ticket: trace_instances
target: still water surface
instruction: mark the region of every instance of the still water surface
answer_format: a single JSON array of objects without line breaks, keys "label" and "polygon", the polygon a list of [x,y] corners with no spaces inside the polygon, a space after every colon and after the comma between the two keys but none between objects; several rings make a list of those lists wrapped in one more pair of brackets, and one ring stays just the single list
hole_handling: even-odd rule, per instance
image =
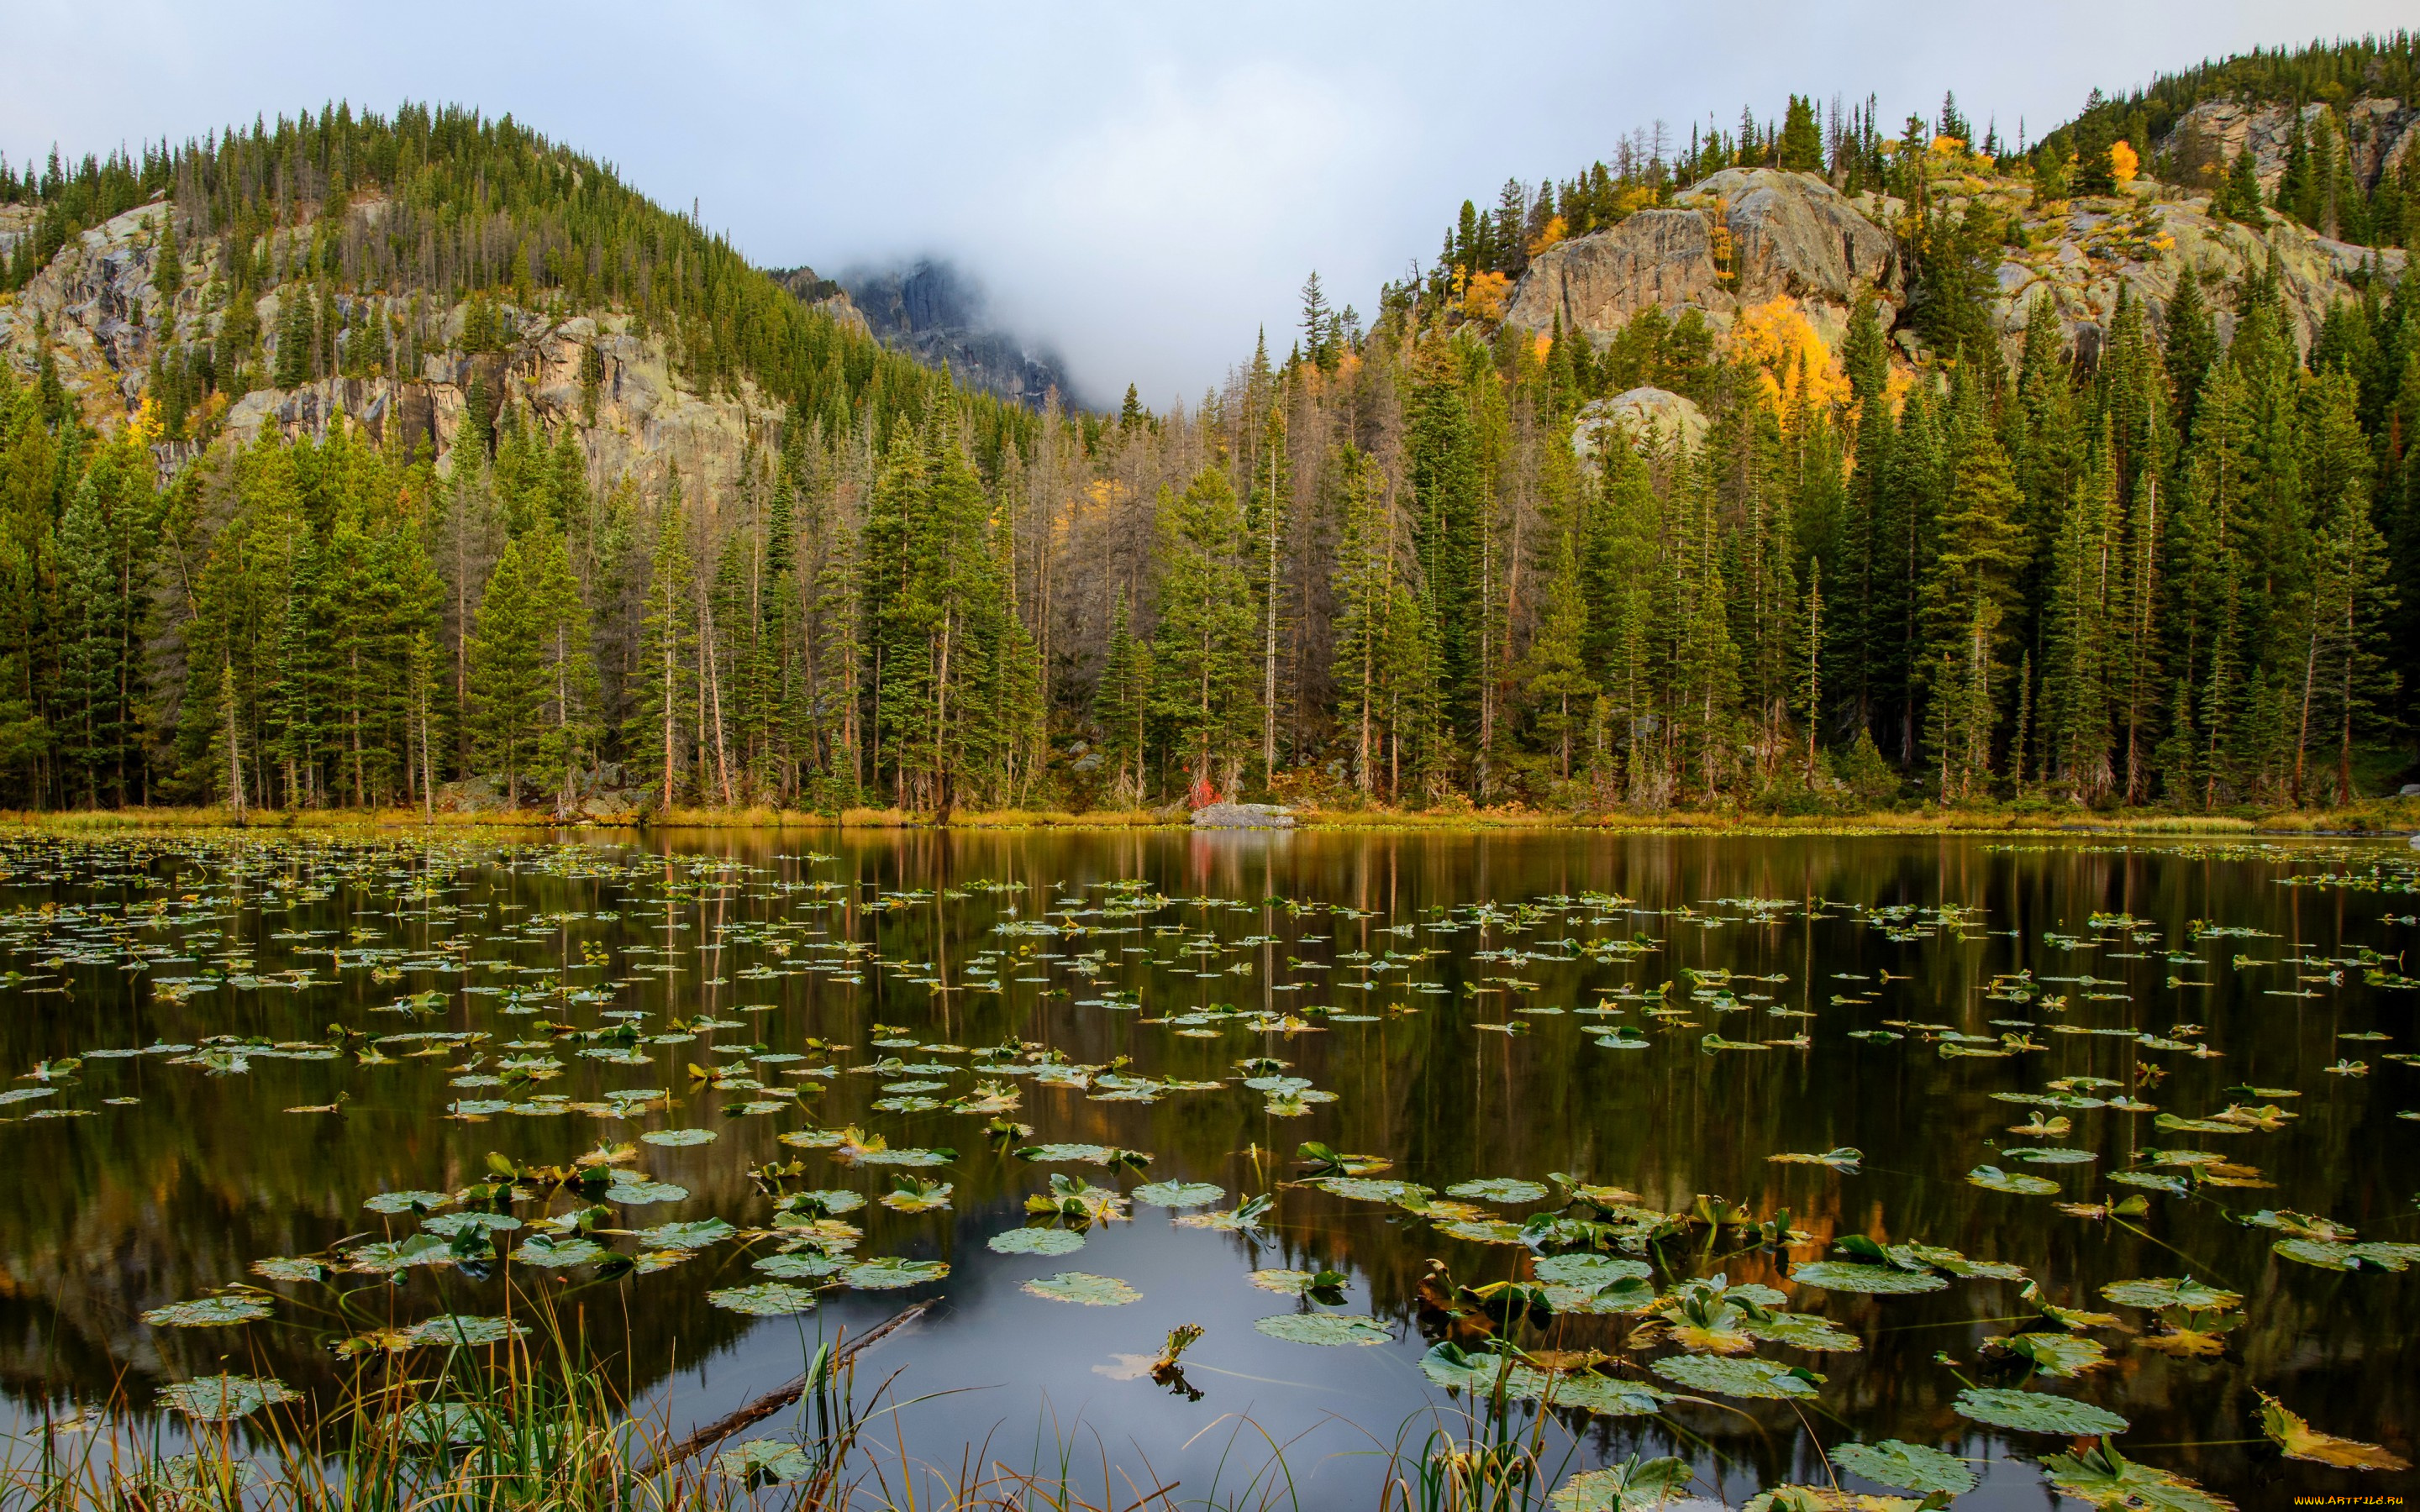
[{"label": "still water surface", "polygon": [[[1071,1450],[1137,1490],[1180,1480],[1183,1499],[1235,1494],[1278,1442],[1304,1505],[1368,1505],[1386,1457],[1466,1408],[1420,1368],[1433,1344],[1483,1335],[1419,1300],[1436,1266],[1462,1286],[1519,1279],[1574,1242],[1650,1265],[1655,1292],[1707,1275],[1775,1288],[1829,1349],[1759,1339],[1754,1355],[1823,1378],[1799,1401],[1721,1397],[1652,1367],[1683,1354],[1632,1290],[1558,1289],[1555,1319],[1515,1332],[1528,1347],[1605,1351],[1613,1377],[1695,1396],[1651,1415],[1555,1414],[1573,1471],[1641,1452],[1692,1457],[1704,1492],[1738,1505],[1761,1485],[1825,1481],[1820,1444],[1900,1438],[1973,1459],[1978,1506],[2045,1504],[2038,1458],[2070,1441],[1990,1427],[1954,1410],[1969,1385],[2054,1393],[2123,1416],[2121,1447],[2241,1499],[2410,1483],[2282,1461],[2259,1436],[2257,1388],[2332,1432],[2411,1453],[2420,1412],[2420,1265],[2392,1269],[2420,1232],[2420,1076],[2399,954],[2414,940],[2413,852],[2388,845],[1590,837],[1587,835],[794,832],[669,834],[650,843],[14,838],[0,845],[0,1054],[15,1098],[0,1110],[0,1382],[14,1416],[232,1368],[333,1399],[348,1367],[330,1347],[364,1326],[517,1309],[549,1290],[650,1407],[699,1423],[797,1374],[804,1347],[933,1296],[937,1308],[866,1358],[860,1387],[890,1375],[907,1457],[955,1473],[969,1444],[1021,1470]],[[364,1208],[381,1193],[452,1195],[489,1178],[490,1151],[530,1168],[628,1142],[611,1229],[723,1219],[734,1238],[591,1237],[664,1266],[641,1274],[437,1262],[322,1284],[263,1281],[251,1265],[409,1237],[422,1216]],[[773,1227],[784,1195],[810,1192],[863,1237],[835,1257],[946,1262],[945,1277],[899,1290],[836,1287],[807,1315],[756,1319],[715,1303],[804,1231]],[[1205,1229],[1142,1200],[1062,1255],[995,1253],[1055,1175],[1117,1190],[1211,1183],[1217,1212],[1271,1195],[1258,1225]],[[1825,1289],[1789,1279],[1851,1235],[1957,1252],[1913,1295]],[[1986,1341],[2047,1324],[2024,1282],[2051,1304],[2115,1318],[2076,1327],[2106,1362],[2062,1379]],[[265,1288],[276,1312],[238,1328],[157,1328],[141,1313],[242,1282]],[[2244,1300],[2198,1318],[2107,1301],[2106,1284],[2189,1275]],[[1024,1289],[1065,1271],[1124,1282],[1138,1301],[1084,1306]],[[1368,1181],[1312,1186],[1304,1142],[1389,1163]],[[1138,1374],[1171,1328],[1202,1326],[1175,1390]],[[906,1178],[949,1187],[945,1205],[900,1211],[878,1201]],[[597,1199],[593,1187],[512,1207],[535,1227]],[[1330,1348],[1271,1318],[1366,1319]],[[1277,1271],[1342,1273],[1340,1288],[1289,1296]],[[1093,1165],[1047,1145],[1136,1151],[1147,1165]],[[2021,1280],[1953,1274],[1975,1260],[2023,1269]],[[2342,1245],[2386,1242],[2349,1270]]]}]

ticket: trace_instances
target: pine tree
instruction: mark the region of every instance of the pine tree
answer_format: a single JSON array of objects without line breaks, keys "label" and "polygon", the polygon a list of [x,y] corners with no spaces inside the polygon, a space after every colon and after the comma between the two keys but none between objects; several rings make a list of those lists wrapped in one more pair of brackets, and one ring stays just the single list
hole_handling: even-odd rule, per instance
[{"label": "pine tree", "polygon": [[1777,165],[1786,171],[1822,172],[1823,165],[1823,146],[1815,116],[1812,96],[1803,97],[1793,94],[1790,98],[1780,136]]},{"label": "pine tree", "polygon": [[1153,710],[1165,722],[1172,753],[1185,765],[1196,789],[1231,793],[1259,720],[1254,673],[1255,629],[1247,564],[1235,548],[1245,538],[1240,511],[1224,470],[1210,466],[1199,471],[1181,495],[1163,488],[1158,504],[1159,606],[1153,650],[1155,683]]},{"label": "pine tree", "polygon": [[1140,805],[1145,793],[1146,722],[1151,694],[1150,645],[1131,633],[1128,591],[1121,584],[1114,596],[1103,669],[1095,687],[1093,715],[1102,733],[1101,745],[1105,763],[1111,767],[1113,800],[1127,808]]},{"label": "pine tree", "polygon": [[677,475],[674,476],[658,506],[655,543],[648,562],[633,712],[626,727],[625,740],[641,767],[659,774],[656,781],[659,807],[668,810],[676,803],[689,726],[682,721],[696,685],[690,657],[695,648],[692,628],[695,571],[689,545],[690,526]]},{"label": "pine tree", "polygon": [[1526,688],[1532,696],[1549,702],[1538,718],[1541,730],[1556,743],[1559,776],[1568,781],[1572,774],[1573,735],[1576,725],[1572,705],[1576,698],[1584,709],[1591,706],[1600,685],[1586,671],[1583,656],[1588,640],[1589,613],[1582,589],[1577,554],[1568,533],[1560,535],[1557,561],[1548,581],[1541,625],[1525,659]]}]

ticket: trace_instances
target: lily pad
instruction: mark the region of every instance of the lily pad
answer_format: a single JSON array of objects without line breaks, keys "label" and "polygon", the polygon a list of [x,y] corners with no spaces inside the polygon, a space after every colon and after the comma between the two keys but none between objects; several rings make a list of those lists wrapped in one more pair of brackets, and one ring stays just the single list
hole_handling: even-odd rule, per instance
[{"label": "lily pad", "polygon": [[1542,1200],[1546,1195],[1546,1188],[1536,1182],[1515,1179],[1495,1178],[1464,1181],[1446,1188],[1447,1196],[1466,1199],[1489,1201],[1503,1204],[1521,1204]]},{"label": "lily pad", "polygon": [[1550,1500],[1554,1512],[1642,1512],[1683,1500],[1695,1474],[1687,1461],[1672,1457],[1642,1459],[1635,1456],[1626,1463],[1577,1473],[1552,1493]]},{"label": "lily pad", "polygon": [[1129,1195],[1134,1201],[1153,1206],[1180,1210],[1209,1206],[1222,1200],[1227,1196],[1224,1188],[1209,1183],[1191,1183],[1171,1180],[1148,1183],[1134,1188]]},{"label": "lily pad", "polygon": [[797,1443],[772,1439],[749,1440],[718,1455],[713,1463],[719,1473],[744,1482],[754,1488],[807,1479],[815,1473],[819,1462]]},{"label": "lily pad", "polygon": [[1823,1376],[1761,1357],[1683,1354],[1657,1360],[1650,1366],[1656,1374],[1690,1389],[1741,1398],[1787,1398],[1817,1396]]},{"label": "lily pad", "polygon": [[676,1184],[653,1180],[622,1180],[610,1184],[603,1195],[603,1200],[626,1206],[638,1206],[684,1200],[690,1196],[689,1189]]},{"label": "lily pad", "polygon": [[816,1304],[815,1293],[806,1288],[783,1284],[778,1281],[707,1291],[706,1300],[717,1307],[752,1316],[768,1317],[795,1315],[812,1310]]},{"label": "lily pad", "polygon": [[425,1320],[410,1330],[409,1338],[412,1344],[430,1346],[484,1346],[501,1343],[507,1339],[527,1336],[530,1330],[506,1319],[481,1316],[444,1314]]},{"label": "lily pad", "polygon": [[1838,1261],[1816,1261],[1795,1267],[1788,1275],[1792,1282],[1827,1290],[1878,1294],[1915,1294],[1947,1289],[1948,1281],[1938,1275],[1881,1266]]},{"label": "lily pad", "polygon": [[267,1299],[255,1296],[234,1295],[194,1300],[150,1309],[140,1315],[144,1322],[157,1326],[187,1328],[236,1325],[269,1318],[274,1309]]},{"label": "lily pad", "polygon": [[1539,1282],[1589,1287],[1607,1286],[1625,1279],[1647,1279],[1652,1275],[1652,1268],[1646,1261],[1591,1254],[1577,1254],[1539,1258],[1532,1266],[1533,1274]]},{"label": "lily pad", "polygon": [[2061,1190],[2056,1182],[2041,1178],[2017,1173],[2005,1172],[1995,1166],[1985,1165],[1977,1167],[1968,1173],[1966,1179],[1969,1183],[1984,1189],[2016,1195],[2050,1195]]},{"label": "lily pad", "polygon": [[1373,1319],[1338,1314],[1297,1313],[1261,1318],[1253,1325],[1256,1331],[1269,1337],[1295,1343],[1337,1347],[1369,1347],[1391,1342],[1392,1332]]},{"label": "lily pad", "polygon": [[840,1273],[845,1284],[854,1288],[877,1290],[904,1288],[931,1283],[946,1276],[951,1269],[946,1261],[918,1260],[896,1257],[883,1257],[852,1265]]},{"label": "lily pad", "polygon": [[1060,1256],[1069,1254],[1082,1248],[1085,1242],[1082,1235],[1067,1229],[1044,1227],[1024,1227],[991,1235],[986,1246],[996,1253],[1009,1255]]},{"label": "lily pad", "polygon": [[752,1269],[768,1275],[785,1280],[818,1279],[833,1275],[847,1268],[850,1262],[844,1257],[816,1251],[801,1251],[776,1254],[760,1257],[752,1263]]},{"label": "lily pad", "polygon": [[1047,1278],[1029,1280],[1022,1284],[1022,1289],[1032,1295],[1050,1300],[1096,1306],[1124,1305],[1140,1300],[1142,1293],[1122,1280],[1085,1273],[1065,1272]]},{"label": "lily pad", "polygon": [[604,1246],[586,1237],[535,1234],[515,1249],[513,1257],[522,1263],[550,1268],[561,1268],[594,1262],[602,1258],[609,1253]]},{"label": "lily pad", "polygon": [[644,1143],[663,1147],[682,1147],[701,1145],[714,1141],[718,1136],[714,1130],[693,1127],[651,1131],[643,1134],[639,1136]]},{"label": "lily pad", "polygon": [[2089,1403],[2047,1393],[1998,1388],[1967,1388],[1952,1402],[1952,1410],[1969,1420],[2014,1431],[2084,1437],[2124,1432],[2130,1425],[2123,1417]]},{"label": "lily pad", "polygon": [[735,1227],[719,1217],[703,1220],[666,1224],[637,1231],[637,1239],[649,1248],[692,1250],[706,1248],[731,1237],[736,1231]]},{"label": "lily pad", "polygon": [[1831,1453],[1831,1459],[1843,1470],[1878,1484],[1925,1493],[1937,1491],[1956,1496],[1975,1489],[1978,1480],[1966,1462],[1938,1449],[1894,1439],[1871,1444],[1856,1443],[1838,1445]]},{"label": "lily pad", "polygon": [[2211,1287],[2188,1277],[2177,1278],[2148,1278],[2115,1282],[2102,1286],[2100,1293],[2109,1301],[2126,1305],[2153,1309],[2176,1307],[2203,1312],[2219,1312],[2232,1309],[2242,1304],[2242,1294]]},{"label": "lily pad", "polygon": [[365,1200],[363,1205],[367,1210],[388,1214],[397,1214],[414,1211],[426,1212],[445,1205],[450,1200],[446,1194],[417,1190],[404,1190],[379,1194]]},{"label": "lily pad", "polygon": [[297,1400],[299,1394],[285,1382],[270,1378],[221,1374],[164,1387],[160,1395],[163,1404],[197,1422],[229,1422],[265,1407]]}]

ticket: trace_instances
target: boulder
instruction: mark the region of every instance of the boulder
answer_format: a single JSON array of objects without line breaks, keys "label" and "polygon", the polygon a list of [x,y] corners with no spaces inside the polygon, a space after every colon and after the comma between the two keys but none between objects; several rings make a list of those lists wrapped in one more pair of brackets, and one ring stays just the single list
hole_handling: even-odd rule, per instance
[{"label": "boulder", "polygon": [[1196,828],[1253,829],[1288,829],[1295,826],[1295,821],[1290,810],[1275,805],[1232,803],[1213,803],[1191,812],[1191,822]]},{"label": "boulder", "polygon": [[1683,449],[1695,449],[1709,427],[1700,408],[1687,397],[1661,388],[1642,387],[1585,404],[1575,418],[1572,445],[1584,472],[1595,473],[1604,445],[1617,437],[1640,449],[1650,448],[1660,440],[1677,439]]}]

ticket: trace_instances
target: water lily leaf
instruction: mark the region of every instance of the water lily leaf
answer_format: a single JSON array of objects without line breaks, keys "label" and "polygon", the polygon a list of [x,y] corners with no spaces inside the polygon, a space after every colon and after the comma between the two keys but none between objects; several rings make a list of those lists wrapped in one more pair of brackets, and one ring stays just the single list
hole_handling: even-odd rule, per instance
[{"label": "water lily leaf", "polygon": [[700,1145],[714,1141],[718,1136],[714,1130],[688,1127],[683,1128],[651,1131],[642,1134],[639,1138],[649,1144],[665,1147],[681,1147]]},{"label": "water lily leaf", "polygon": [[2043,1374],[2060,1377],[2074,1377],[2107,1364],[2106,1350],[2099,1341],[2066,1333],[2026,1332],[1989,1341],[2033,1363]]},{"label": "water lily leaf", "polygon": [[2320,1268],[2343,1271],[2358,1269],[2360,1258],[2351,1244],[2296,1238],[2278,1241],[2272,1246],[2274,1252],[2290,1259]]},{"label": "water lily leaf", "polygon": [[1581,1411],[1606,1416],[1650,1416],[1660,1412],[1674,1395],[1642,1381],[1587,1372],[1549,1373],[1517,1365],[1507,1380],[1506,1394],[1510,1400],[1550,1401],[1555,1408]]},{"label": "water lily leaf", "polygon": [[986,1245],[996,1253],[1010,1255],[1059,1256],[1072,1253],[1083,1247],[1085,1242],[1082,1235],[1066,1229],[1044,1227],[1024,1227],[991,1235]]},{"label": "water lily leaf", "polygon": [[665,1224],[637,1231],[636,1238],[648,1248],[692,1250],[706,1248],[731,1237],[737,1231],[731,1224],[719,1218]]},{"label": "water lily leaf", "polygon": [[1225,1188],[1210,1183],[1190,1183],[1171,1180],[1148,1183],[1135,1187],[1129,1195],[1132,1199],[1148,1205],[1178,1210],[1205,1207],[1222,1200],[1226,1195]]},{"label": "water lily leaf", "polygon": [[817,1302],[814,1293],[808,1289],[777,1282],[766,1282],[740,1288],[709,1290],[706,1299],[717,1307],[752,1316],[767,1317],[793,1315],[812,1310]]},{"label": "water lily leaf", "polygon": [[1962,1278],[2017,1280],[2024,1279],[2024,1268],[2009,1262],[1972,1259],[1957,1250],[1922,1244],[1901,1246],[1909,1257],[1926,1265]]},{"label": "water lily leaf", "polygon": [[415,1233],[399,1241],[365,1242],[346,1253],[347,1269],[356,1273],[391,1274],[414,1266],[453,1264],[456,1258],[446,1241],[428,1233]]},{"label": "water lily leaf", "polygon": [[514,1252],[514,1258],[523,1263],[551,1268],[561,1268],[594,1262],[602,1258],[609,1253],[604,1246],[590,1239],[578,1236],[563,1237],[539,1233],[523,1242]]},{"label": "water lily leaf", "polygon": [[637,1206],[685,1200],[690,1194],[688,1189],[676,1184],[647,1180],[626,1180],[610,1183],[603,1195],[603,1200],[626,1206]]},{"label": "water lily leaf", "polygon": [[422,1226],[424,1231],[449,1240],[470,1231],[482,1234],[517,1230],[523,1227],[521,1220],[509,1214],[474,1211],[441,1214],[425,1220]]},{"label": "water lily leaf", "polygon": [[2191,1196],[2191,1189],[2185,1178],[2172,1174],[2151,1171],[2121,1171],[2109,1173],[2109,1180],[2180,1196]]},{"label": "water lily leaf", "polygon": [[766,1274],[785,1280],[818,1279],[833,1275],[845,1269],[851,1262],[845,1257],[815,1251],[799,1251],[766,1256],[754,1261],[752,1268]]},{"label": "water lily leaf", "polygon": [[1652,1268],[1646,1261],[1590,1254],[1578,1254],[1538,1258],[1532,1265],[1533,1274],[1538,1281],[1582,1287],[1603,1287],[1626,1279],[1647,1279],[1652,1275]]},{"label": "water lily leaf", "polygon": [[389,1214],[397,1214],[415,1211],[426,1212],[447,1204],[450,1199],[446,1194],[415,1190],[380,1193],[365,1200],[363,1206],[368,1210]]},{"label": "water lily leaf", "polygon": [[902,1148],[860,1149],[852,1153],[844,1148],[841,1153],[859,1165],[921,1168],[946,1165],[955,1161],[955,1151],[945,1148],[928,1149]]},{"label": "water lily leaf", "polygon": [[2156,1512],[2234,1512],[2235,1504],[2206,1491],[2193,1482],[2172,1473],[2125,1458],[2105,1436],[2082,1454],[2054,1454],[2043,1457],[2044,1476],[2052,1486],[2094,1506],[2115,1512],[2152,1509]]},{"label": "water lily leaf", "polygon": [[1520,1227],[1502,1220],[1449,1220],[1435,1225],[1439,1232],[1473,1242],[1510,1245],[1520,1245],[1526,1242]]},{"label": "water lily leaf", "polygon": [[1912,1294],[1946,1289],[1948,1284],[1944,1278],[1927,1273],[1904,1271],[1880,1266],[1834,1261],[1816,1261],[1795,1267],[1789,1274],[1790,1281],[1828,1290],[1885,1294]]},{"label": "water lily leaf", "polygon": [[772,1439],[749,1440],[718,1455],[713,1462],[718,1473],[755,1488],[808,1479],[815,1473],[819,1462],[797,1443]]},{"label": "water lily leaf", "polygon": [[1355,1200],[1394,1204],[1430,1196],[1430,1190],[1400,1180],[1348,1177],[1328,1177],[1316,1180],[1311,1184],[1338,1196]]},{"label": "water lily leaf", "polygon": [[1485,1351],[1467,1351],[1450,1341],[1436,1344],[1423,1356],[1419,1365],[1423,1375],[1440,1387],[1483,1396],[1492,1392],[1511,1361],[1507,1357]]},{"label": "water lily leaf", "polygon": [[1838,1147],[1826,1151],[1814,1153],[1787,1152],[1772,1154],[1766,1157],[1769,1162],[1791,1164],[1820,1165],[1835,1170],[1854,1173],[1863,1160],[1862,1151],[1851,1147]]},{"label": "water lily leaf", "polygon": [[1546,1195],[1546,1188],[1539,1183],[1516,1179],[1497,1178],[1464,1181],[1446,1188],[1448,1196],[1506,1204],[1528,1203],[1542,1200]]},{"label": "water lily leaf", "polygon": [[1737,1357],[1687,1353],[1657,1360],[1650,1367],[1658,1375],[1693,1390],[1743,1398],[1784,1398],[1816,1396],[1823,1377],[1809,1370],[1754,1356]]},{"label": "water lily leaf", "polygon": [[1555,1512],[1644,1512],[1683,1499],[1694,1474],[1687,1461],[1670,1457],[1642,1459],[1635,1456],[1623,1464],[1577,1473],[1554,1491],[1550,1500]]},{"label": "water lily leaf", "polygon": [[245,1416],[264,1407],[297,1400],[299,1394],[285,1382],[270,1378],[221,1374],[164,1387],[160,1395],[163,1404],[197,1422],[227,1422]]},{"label": "water lily leaf", "polygon": [[2098,1158],[2094,1151],[2066,1147],[2005,1147],[2002,1152],[2010,1157],[2032,1164],[2050,1165],[2089,1164]]},{"label": "water lily leaf", "polygon": [[896,1257],[884,1257],[852,1265],[840,1274],[848,1287],[862,1289],[896,1289],[927,1284],[947,1276],[950,1268],[946,1261],[918,1260]]},{"label": "water lily leaf", "polygon": [[1029,1280],[1022,1284],[1022,1289],[1032,1295],[1050,1300],[1096,1306],[1124,1305],[1140,1300],[1142,1293],[1126,1283],[1116,1278],[1078,1272],[1064,1272],[1045,1279]]},{"label": "water lily leaf", "polygon": [[270,1257],[252,1261],[250,1268],[254,1273],[273,1281],[293,1282],[323,1282],[330,1273],[328,1266],[318,1260],[290,1257]]},{"label": "water lily leaf", "polygon": [[1846,1333],[1820,1316],[1784,1312],[1748,1320],[1740,1326],[1749,1337],[1815,1351],[1850,1352],[1862,1350],[1862,1342],[1856,1335]]},{"label": "water lily leaf", "polygon": [[188,1328],[234,1325],[269,1318],[274,1310],[269,1301],[258,1296],[230,1295],[188,1301],[150,1309],[141,1314],[143,1321],[151,1325]]},{"label": "water lily leaf", "polygon": [[1941,1450],[1893,1439],[1871,1444],[1856,1443],[1838,1445],[1830,1452],[1832,1460],[1842,1469],[1877,1484],[1925,1493],[1937,1491],[1959,1496],[1976,1489],[1978,1480],[1966,1462]]},{"label": "water lily leaf", "polygon": [[2420,1244],[2390,1242],[2366,1241],[2350,1245],[2350,1252],[2366,1263],[2377,1268],[2400,1273],[2414,1261],[2420,1261]]},{"label": "water lily leaf", "polygon": [[1256,1331],[1269,1337],[1295,1343],[1338,1347],[1367,1347],[1391,1342],[1392,1332],[1373,1319],[1338,1314],[1301,1313],[1261,1318],[1253,1324]]},{"label": "water lily leaf", "polygon": [[2017,1173],[2007,1173],[1993,1165],[1983,1165],[1967,1173],[1968,1183],[1989,1190],[2018,1195],[2045,1195],[2056,1193],[2059,1189],[2057,1182],[2041,1178]]},{"label": "water lily leaf", "polygon": [[2382,1470],[2397,1472],[2411,1468],[2404,1459],[2382,1447],[2321,1433],[2266,1392],[2259,1392],[2261,1427],[2287,1458],[2357,1470]]},{"label": "water lily leaf", "polygon": [[1998,1388],[1967,1388],[1952,1402],[1952,1410],[1962,1416],[1985,1425],[2018,1431],[2083,1437],[2124,1432],[2129,1425],[2123,1417],[2091,1404],[2047,1393]]},{"label": "water lily leaf", "polygon": [[2115,1282],[2104,1285],[2100,1293],[2109,1301],[2126,1305],[2153,1309],[2179,1307],[2200,1312],[2219,1312],[2233,1309],[2242,1302],[2242,1294],[2207,1286],[2189,1277],[2176,1278],[2146,1278]]},{"label": "water lily leaf", "polygon": [[528,1335],[530,1330],[507,1319],[471,1315],[443,1314],[425,1320],[409,1331],[407,1337],[411,1344],[427,1346],[488,1346]]}]

